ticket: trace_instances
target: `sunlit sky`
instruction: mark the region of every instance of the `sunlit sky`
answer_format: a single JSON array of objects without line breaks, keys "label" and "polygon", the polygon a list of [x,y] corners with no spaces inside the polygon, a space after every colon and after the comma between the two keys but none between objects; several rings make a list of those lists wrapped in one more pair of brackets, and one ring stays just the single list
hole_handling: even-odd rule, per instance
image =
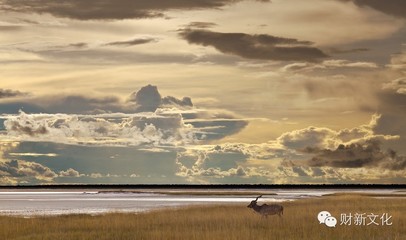
[{"label": "sunlit sky", "polygon": [[380,0],[195,0],[158,1],[136,0],[68,0],[64,1],[42,0],[0,0],[0,184],[103,183],[193,183],[260,183],[264,184],[357,183],[406,183],[406,4],[405,0]]}]

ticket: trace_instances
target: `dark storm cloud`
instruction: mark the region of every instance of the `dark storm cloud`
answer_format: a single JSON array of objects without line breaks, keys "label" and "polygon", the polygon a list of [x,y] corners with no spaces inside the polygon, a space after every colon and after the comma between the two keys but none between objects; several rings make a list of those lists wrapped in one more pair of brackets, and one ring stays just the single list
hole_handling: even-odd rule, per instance
[{"label": "dark storm cloud", "polygon": [[397,17],[406,18],[406,1],[402,0],[384,0],[386,1],[380,0],[340,0],[343,1],[351,1],[355,3],[357,5],[361,7],[369,7],[384,13],[387,14]]},{"label": "dark storm cloud", "polygon": [[135,103],[136,105],[135,112],[154,112],[158,107],[165,106],[188,107],[193,107],[192,101],[190,97],[185,97],[181,100],[171,96],[162,97],[158,90],[156,86],[149,85],[142,87],[139,91],[133,92],[130,96],[127,101],[131,103]]},{"label": "dark storm cloud", "polygon": [[249,59],[271,60],[292,61],[316,61],[322,58],[329,57],[324,52],[317,48],[308,46],[313,42],[305,41],[301,41],[296,39],[277,37],[265,34],[252,35],[243,33],[228,33],[214,32],[205,30],[193,29],[184,29],[180,31],[179,35],[191,44],[196,44],[206,46],[211,46],[223,53],[235,55]]},{"label": "dark storm cloud", "polygon": [[15,90],[7,89],[1,89],[0,87],[0,99],[5,98],[19,97],[23,96],[27,96],[29,94]]},{"label": "dark storm cloud", "polygon": [[151,38],[137,38],[139,39],[135,39],[127,41],[119,41],[111,42],[104,44],[107,46],[122,46],[126,47],[131,46],[144,44],[153,42],[157,42],[157,39]]},{"label": "dark storm cloud", "polygon": [[130,102],[135,102],[137,105],[137,111],[144,112],[153,112],[160,106],[161,102],[161,96],[156,86],[148,85],[144,87],[143,87],[138,91],[131,94],[128,100]]},{"label": "dark storm cloud", "polygon": [[[106,20],[119,19],[144,18],[165,17],[164,12],[170,10],[188,10],[195,9],[218,8],[241,1],[242,0],[175,0],[171,1],[163,0],[157,0],[153,1],[147,0],[100,0],[96,1],[88,0],[71,0],[67,1],[41,0],[32,0],[28,1],[22,0],[2,0],[0,6],[0,10],[41,14],[48,13],[58,17],[63,17],[82,20]],[[264,0],[258,0],[262,2],[268,2]]]},{"label": "dark storm cloud", "polygon": [[381,141],[373,140],[363,143],[355,143],[348,145],[340,144],[337,149],[333,150],[326,149],[320,150],[313,148],[304,149],[310,153],[318,153],[312,159],[308,161],[308,165],[312,167],[320,167],[325,166],[341,168],[351,168],[374,167],[380,167],[384,169],[395,170],[402,170],[406,169],[406,156],[398,156],[396,152],[390,149],[384,152],[381,148]]}]

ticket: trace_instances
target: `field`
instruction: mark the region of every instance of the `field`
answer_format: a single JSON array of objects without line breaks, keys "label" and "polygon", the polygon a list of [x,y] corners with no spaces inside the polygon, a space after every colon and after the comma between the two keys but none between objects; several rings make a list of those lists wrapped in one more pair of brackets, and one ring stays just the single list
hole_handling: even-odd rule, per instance
[{"label": "field", "polygon": [[[179,240],[208,239],[216,240],[235,239],[245,240],[250,239],[346,239],[392,239],[406,239],[406,202],[404,198],[387,198],[379,199],[367,196],[352,194],[335,195],[284,203],[284,216],[280,218],[274,215],[264,219],[244,205],[224,206],[197,206],[163,210],[138,214],[125,214],[113,213],[95,216],[85,215],[69,215],[65,216],[28,218],[0,216],[0,239],[33,240],[39,239],[44,240],[66,240],[74,239],[78,240],[93,239],[101,240],[126,239],[175,239]],[[351,226],[340,225],[340,213],[362,213],[379,215],[376,220],[379,225],[360,226],[352,224]],[[322,210],[326,210],[336,217],[338,222],[335,228],[330,228],[323,224],[318,224],[317,215]],[[385,213],[392,217],[389,221],[392,225],[382,225],[380,216]],[[368,217],[365,223],[370,223]]]}]

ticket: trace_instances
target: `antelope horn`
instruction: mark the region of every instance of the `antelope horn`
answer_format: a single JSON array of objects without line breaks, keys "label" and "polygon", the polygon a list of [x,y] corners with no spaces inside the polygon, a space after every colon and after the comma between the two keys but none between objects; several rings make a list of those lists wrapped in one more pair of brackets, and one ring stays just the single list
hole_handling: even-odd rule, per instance
[{"label": "antelope horn", "polygon": [[257,197],[255,201],[256,201],[263,196],[261,195]]}]

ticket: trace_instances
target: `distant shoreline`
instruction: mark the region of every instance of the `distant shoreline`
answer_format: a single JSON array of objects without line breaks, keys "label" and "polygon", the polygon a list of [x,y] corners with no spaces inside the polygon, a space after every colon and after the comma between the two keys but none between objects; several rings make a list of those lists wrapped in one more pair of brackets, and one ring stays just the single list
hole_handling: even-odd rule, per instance
[{"label": "distant shoreline", "polygon": [[372,189],[406,189],[406,184],[52,184],[46,185],[0,185],[0,190],[9,190],[13,189],[17,190],[30,189],[114,189],[157,189],[179,189],[183,190],[188,189],[207,190],[224,189],[253,189],[257,190],[288,189],[290,190],[295,189],[321,189],[325,190],[330,189]]}]

